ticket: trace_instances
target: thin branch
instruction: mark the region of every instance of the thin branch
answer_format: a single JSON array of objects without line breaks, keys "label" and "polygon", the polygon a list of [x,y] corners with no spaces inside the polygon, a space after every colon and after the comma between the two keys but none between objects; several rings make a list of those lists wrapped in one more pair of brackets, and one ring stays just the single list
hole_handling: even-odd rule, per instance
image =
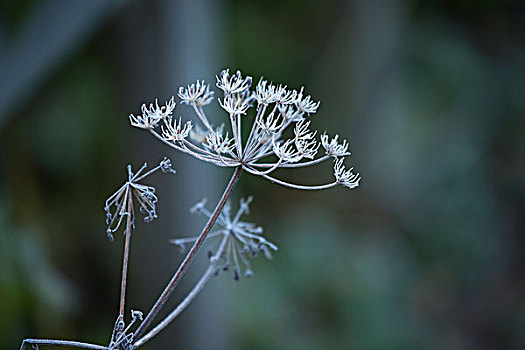
[{"label": "thin branch", "polygon": [[[221,162],[216,160],[217,159],[211,159],[208,155],[204,155],[198,154],[190,150],[189,148],[185,147],[181,147],[174,144],[166,140],[154,130],[150,129],[149,131],[158,139],[170,147],[184,153],[190,154],[191,155],[198,159],[208,162],[212,162],[212,163],[222,167],[231,166],[226,164],[225,165],[224,160],[221,164]],[[198,148],[198,147],[192,144],[193,146]],[[191,144],[190,142],[187,143]]]},{"label": "thin branch", "polygon": [[122,274],[121,287],[120,300],[119,315],[124,316],[126,289],[127,280],[127,276],[129,257],[129,252],[131,232],[131,228],[132,224],[131,223],[132,197],[128,195],[128,212],[126,225],[124,250],[123,261]]},{"label": "thin branch", "polygon": [[[203,153],[203,156],[208,156],[208,157],[212,162],[216,163],[221,162],[225,165],[231,167],[237,166],[240,163],[233,157],[236,157],[234,153],[233,152],[229,152],[230,155],[231,153],[232,158],[228,157],[224,157],[219,153],[215,154],[208,151],[199,147],[196,145],[186,140],[184,140],[184,144],[183,144],[187,150],[187,145],[191,146],[193,148],[197,151]],[[228,160],[229,164],[226,162]]]},{"label": "thin branch", "polygon": [[[282,168],[293,168],[304,167],[314,165],[319,163],[330,158],[330,156],[329,155],[325,155],[317,159],[300,163],[285,163],[280,165],[279,167]],[[258,163],[252,162],[247,164],[253,167],[261,167],[270,168],[274,166],[274,163]]]},{"label": "thin branch", "polygon": [[[188,238],[171,239],[170,238],[169,243],[180,246],[181,245],[183,245],[187,243],[194,243],[198,237],[186,237]],[[210,233],[209,233],[207,238],[210,238],[215,237],[219,235],[224,234],[224,230],[221,230]]]},{"label": "thin branch", "polygon": [[249,164],[252,166],[250,167],[252,175],[260,175],[260,176],[269,174],[270,173],[277,169],[281,164],[283,160],[283,158],[279,158],[278,162],[272,165],[269,169],[262,171],[257,170],[253,168],[253,165]]},{"label": "thin branch", "polygon": [[241,150],[241,140],[239,134],[240,130],[237,128],[237,120],[241,120],[240,119],[240,115],[238,114],[229,113],[230,121],[233,134],[235,142],[235,149],[236,147],[238,157],[242,155]]},{"label": "thin branch", "polygon": [[137,178],[137,176],[140,174],[136,173],[134,176],[132,180],[132,182],[138,182],[155,172],[161,168],[161,165],[157,165],[157,166],[149,170],[149,171]]},{"label": "thin branch", "polygon": [[137,329],[133,336],[132,343],[138,338],[141,337],[151,324],[170,296],[185,272],[191,263],[197,252],[214,224],[232,192],[243,170],[239,165],[235,170],[227,186],[212,215],[209,219],[203,230],[174,275],[165,288],[140,325]]},{"label": "thin branch", "polygon": [[279,184],[288,187],[296,189],[307,190],[320,190],[330,188],[335,186],[339,183],[336,181],[332,183],[331,183],[320,185],[299,185],[286,182],[275,178],[265,174],[261,174],[257,172],[253,169],[247,166],[243,166],[243,169],[250,173],[255,175],[259,175],[271,181],[271,182]]},{"label": "thin branch", "polygon": [[[252,155],[254,156],[253,161],[256,161],[263,158],[268,155],[272,153],[268,151],[271,146],[270,142],[271,138],[267,138],[269,139],[261,143],[257,144],[250,155],[250,160]],[[280,130],[274,134],[274,138],[277,140],[282,134],[285,129],[292,123],[293,119],[287,119],[280,128]]]},{"label": "thin branch", "polygon": [[73,341],[62,340],[44,339],[24,339],[21,346],[20,350],[25,350],[27,345],[37,345],[35,346],[44,345],[53,345],[59,347],[63,347],[80,348],[98,350],[108,350],[108,347],[89,343]]},{"label": "thin branch", "polygon": [[248,137],[248,140],[246,141],[245,154],[243,154],[243,160],[248,159],[250,159],[247,157],[251,156],[253,150],[252,150],[254,139],[257,133],[258,125],[258,121],[262,119],[265,113],[267,107],[268,106],[264,105],[259,108],[257,108],[257,112]]},{"label": "thin branch", "polygon": [[208,130],[213,133],[214,131],[206,117],[203,110],[198,108],[197,107],[195,103],[195,102],[191,104],[195,112],[201,121]]}]

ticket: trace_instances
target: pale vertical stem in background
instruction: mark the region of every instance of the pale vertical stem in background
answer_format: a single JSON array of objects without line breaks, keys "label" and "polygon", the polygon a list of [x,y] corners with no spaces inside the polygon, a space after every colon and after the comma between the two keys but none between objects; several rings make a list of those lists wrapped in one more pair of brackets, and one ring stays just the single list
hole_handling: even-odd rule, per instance
[{"label": "pale vertical stem in background", "polygon": [[[361,150],[352,154],[348,161],[353,164],[359,164],[359,171],[368,174],[368,181],[376,182],[378,186],[369,186],[361,190],[374,196],[381,196],[383,203],[391,203],[396,207],[409,198],[419,195],[413,182],[409,182],[411,190],[403,190],[401,195],[385,198],[395,188],[390,181],[387,185],[381,178],[384,172],[380,169],[398,167],[399,158],[391,157],[387,150],[398,150],[392,142],[398,137],[391,132],[386,137],[383,132],[390,129],[386,124],[398,131],[402,126],[403,118],[392,111],[385,112],[390,107],[401,108],[402,103],[399,99],[402,93],[404,84],[402,80],[404,68],[403,55],[407,38],[407,3],[402,1],[356,0],[346,4],[340,21],[334,26],[334,30],[326,39],[326,43],[315,72],[315,83],[318,90],[327,92],[317,97],[322,101],[323,115],[340,116],[330,120],[329,130],[337,126],[340,132],[350,136],[352,150]],[[384,128],[377,128],[379,122]],[[345,111],[344,118],[340,111]]]},{"label": "pale vertical stem in background", "polygon": [[[225,12],[223,0],[156,0],[143,2],[131,2],[120,17],[119,28],[124,75],[129,78],[125,84],[131,97],[129,111],[134,111],[141,103],[158,98],[163,101],[176,94],[179,86],[194,82],[198,79],[204,79],[214,87],[216,74],[229,65],[223,60],[224,52],[228,51],[223,33],[223,16]],[[154,139],[137,132],[132,134],[135,138],[134,156],[141,159],[151,159],[153,154],[170,156],[179,175],[172,178],[159,178],[156,183],[161,195],[158,206],[159,216],[166,218],[157,222],[154,230],[150,225],[142,225],[140,235],[134,235],[134,244],[142,248],[134,253],[134,258],[142,263],[136,266],[139,281],[137,285],[158,287],[134,289],[138,302],[132,306],[145,312],[158,295],[158,290],[173,271],[180,258],[175,249],[166,242],[178,234],[200,231],[202,222],[187,213],[189,208],[203,197],[216,198],[220,196],[226,173],[217,168],[173,151]],[[225,324],[218,320],[218,304],[208,296],[217,294],[216,287],[208,287],[185,315],[184,328],[170,327],[170,332],[154,339],[153,347],[160,348],[171,348],[175,339],[180,348],[223,350],[229,348],[224,342]],[[211,124],[218,125],[224,121],[224,111],[213,104],[204,108]],[[189,106],[177,104],[176,114],[186,118],[196,119],[193,109]],[[194,270],[198,274],[200,261],[196,261],[187,278],[191,281]],[[198,329],[207,328],[206,337],[199,336]],[[156,53],[142,55],[136,52]],[[184,284],[179,288],[184,291]]]},{"label": "pale vertical stem in background", "polygon": [[[231,66],[224,60],[225,52],[229,51],[227,38],[224,34],[224,15],[227,11],[223,0],[184,0],[178,1],[160,0],[161,55],[163,76],[161,80],[166,96],[176,94],[179,86],[193,83],[198,79],[203,79],[215,90],[215,75],[224,68]],[[202,221],[189,214],[188,209],[205,196],[210,199],[219,197],[229,176],[229,172],[199,161],[178,153],[172,153],[175,166],[178,170],[177,181],[179,186],[172,188],[176,196],[166,196],[174,199],[176,210],[171,217],[176,224],[176,229],[170,232],[170,238],[187,233],[199,233],[202,228]],[[219,294],[218,286],[212,285],[206,288],[199,297],[185,313],[183,327],[170,327],[168,334],[164,333],[153,340],[156,347],[172,346],[174,339],[180,348],[225,350],[229,348],[224,342],[225,323],[220,321],[220,306],[215,299]],[[227,120],[224,112],[216,103],[203,107],[210,123],[216,127]],[[202,270],[206,268],[205,259],[197,259],[189,270],[185,280],[191,283],[199,278]],[[176,113],[184,118],[198,120],[191,106],[178,105]],[[170,246],[172,257],[171,269],[181,260],[178,252]],[[187,292],[184,281],[175,293]],[[206,337],[201,334],[201,329],[206,329]]]},{"label": "pale vertical stem in background", "polygon": [[[119,67],[123,72],[122,76],[126,79],[122,84],[128,97],[125,108],[130,112],[134,111],[146,101],[153,100],[157,97],[163,102],[176,92],[162,87],[162,82],[166,75],[166,71],[162,66],[162,33],[160,29],[161,0],[129,2],[116,22],[118,39],[113,42],[121,47],[114,52],[121,54]],[[158,292],[177,265],[175,254],[171,255],[173,248],[167,242],[176,228],[176,221],[172,219],[175,212],[182,210],[173,204],[178,197],[186,194],[173,195],[181,180],[189,181],[188,177],[182,178],[180,172],[175,177],[159,176],[152,180],[159,193],[157,208],[159,219],[152,224],[143,224],[137,215],[137,223],[140,229],[140,234],[133,234],[133,245],[141,248],[133,251],[133,261],[141,263],[132,263],[129,271],[137,287],[127,293],[126,304],[137,310],[145,311],[158,296]],[[174,169],[180,171],[182,166],[172,150],[146,134],[133,130],[125,120],[126,115],[122,115],[122,124],[124,128],[127,126],[130,138],[134,141],[128,156],[127,162],[138,163],[148,160],[151,164],[161,159],[165,155],[172,159]],[[167,349],[173,345],[172,339],[168,336],[155,339],[154,348]],[[147,52],[156,54],[137,54]]]}]

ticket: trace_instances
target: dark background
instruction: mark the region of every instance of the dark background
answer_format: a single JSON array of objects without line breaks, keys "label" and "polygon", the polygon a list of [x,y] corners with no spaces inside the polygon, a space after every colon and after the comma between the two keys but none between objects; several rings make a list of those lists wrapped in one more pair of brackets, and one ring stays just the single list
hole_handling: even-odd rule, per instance
[{"label": "dark background", "polygon": [[[16,349],[24,336],[72,339],[107,344],[117,314],[122,242],[120,235],[111,245],[105,236],[103,202],[126,178],[126,164],[155,163],[169,154],[179,174],[173,177],[157,175],[147,181],[157,186],[159,219],[148,226],[139,221],[132,241],[128,306],[147,312],[181,257],[167,239],[197,231],[204,221],[189,215],[186,209],[204,195],[214,204],[232,170],[218,169],[167,149],[127,123],[128,113],[138,113],[142,103],[175,95],[178,87],[202,78],[214,86],[214,76],[223,68],[240,69],[245,74],[298,88],[302,86],[322,105],[312,121],[314,128],[340,134],[349,139],[353,155],[348,159],[362,175],[361,187],[351,191],[341,187],[321,192],[302,192],[276,186],[261,178],[243,175],[234,197],[255,195],[249,220],[264,226],[266,236],[281,248],[272,261],[256,260],[254,278],[234,282],[229,274],[221,274],[185,313],[144,349],[525,349],[524,208],[525,190],[525,11],[519,1],[211,1],[0,1],[0,349]],[[333,180],[329,165],[280,174],[298,183],[324,183]],[[205,266],[196,264],[170,305],[182,296]],[[174,114],[190,117],[189,109],[179,105]],[[215,106],[210,113],[224,117]]]}]

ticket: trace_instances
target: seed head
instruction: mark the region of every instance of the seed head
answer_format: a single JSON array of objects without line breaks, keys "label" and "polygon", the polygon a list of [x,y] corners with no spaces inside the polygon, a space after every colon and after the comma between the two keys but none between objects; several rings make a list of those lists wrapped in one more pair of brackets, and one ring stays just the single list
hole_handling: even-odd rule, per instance
[{"label": "seed head", "polygon": [[164,120],[169,117],[172,113],[176,105],[173,97],[163,106],[159,106],[157,100],[155,100],[155,105],[150,103],[149,108],[144,103],[141,108],[142,114],[137,116],[130,114],[129,118],[132,126],[138,127],[144,129],[152,129],[156,127],[160,120]]},{"label": "seed head", "polygon": [[252,77],[248,76],[245,78],[243,78],[240,71],[237,71],[235,75],[230,76],[229,69],[226,69],[221,72],[219,76],[216,77],[217,81],[216,85],[227,94],[233,94],[242,92],[250,88],[252,83]]},{"label": "seed head", "polygon": [[202,81],[197,80],[197,82],[193,84],[189,85],[185,88],[180,86],[179,90],[178,95],[181,100],[181,103],[190,105],[194,104],[199,107],[209,104],[213,99],[214,92],[209,90],[209,84],[206,84]]},{"label": "seed head", "polygon": [[177,119],[170,117],[169,116],[168,118],[162,127],[161,125],[162,135],[166,141],[181,142],[185,140],[188,136],[193,126],[191,122],[192,121],[188,121],[183,125],[180,117],[177,122]]},{"label": "seed head", "polygon": [[[133,126],[148,130],[155,136],[171,147],[204,161],[223,167],[241,167],[247,172],[291,188],[312,190],[329,188],[339,184],[352,188],[357,187],[359,181],[346,180],[341,171],[335,181],[321,185],[300,185],[281,180],[269,174],[278,169],[304,167],[315,165],[333,157],[341,158],[349,155],[347,141],[338,142],[339,135],[330,140],[325,132],[317,141],[317,132],[310,129],[310,121],[306,119],[318,111],[320,103],[315,101],[301,89],[297,91],[280,84],[273,84],[261,78],[254,91],[250,90],[252,82],[251,76],[243,77],[239,70],[232,76],[227,68],[218,75],[216,85],[224,94],[217,102],[228,114],[230,121],[227,130],[223,125],[216,127],[207,117],[203,107],[211,102],[213,97],[208,85],[202,80],[179,89],[178,95],[182,104],[190,105],[194,110],[200,125],[188,121],[184,123],[181,118],[176,119],[171,116],[175,104],[172,100],[160,108],[157,103],[147,108],[143,106],[142,115],[137,117],[131,115],[130,120]],[[325,150],[325,154],[318,157],[318,150],[321,144]],[[252,123],[248,129],[242,127],[243,121]],[[255,105],[253,118],[250,112]],[[248,135],[242,135],[246,130],[250,130]]]},{"label": "seed head", "polygon": [[344,164],[343,165],[344,158],[339,158],[341,159],[336,159],[334,166],[334,174],[336,181],[346,187],[352,189],[359,186],[360,178],[359,173],[355,174],[352,173],[353,168],[346,170]]},{"label": "seed head", "polygon": [[[262,235],[263,228],[252,223],[241,221],[240,218],[245,214],[249,214],[249,205],[253,199],[252,197],[240,200],[239,208],[235,215],[231,216],[231,207],[228,203],[219,215],[216,223],[219,228],[208,234],[208,238],[219,237],[223,237],[224,241],[224,249],[221,256],[209,255],[210,263],[217,265],[217,271],[221,270],[226,271],[231,270],[236,281],[243,274],[247,277],[251,277],[253,273],[249,259],[255,257],[260,253],[264,254],[266,258],[271,259],[271,250],[277,251],[278,247],[274,244],[266,240]],[[190,211],[195,214],[200,214],[209,218],[212,214],[206,207],[206,199],[203,199],[192,207]],[[196,237],[174,239],[169,241],[183,251],[186,245],[194,242]]]},{"label": "seed head", "polygon": [[147,166],[146,162],[135,174],[132,170],[131,165],[127,166],[128,176],[128,181],[126,182],[106,200],[104,209],[106,213],[107,233],[110,240],[113,241],[113,233],[118,230],[124,218],[129,216],[131,225],[130,230],[134,228],[135,213],[134,211],[133,196],[138,204],[139,210],[144,216],[144,221],[149,222],[157,217],[155,206],[158,200],[154,187],[138,183],[143,179],[158,170],[160,170],[164,173],[175,173],[171,166],[171,162],[168,158],[164,158],[158,166],[144,173]]},{"label": "seed head", "polygon": [[343,140],[342,143],[338,143],[339,135],[334,135],[336,136],[332,139],[330,141],[328,136],[325,132],[321,137],[321,141],[322,145],[325,150],[327,155],[335,157],[341,157],[346,156],[351,154],[347,152],[348,148],[348,144],[346,140]]}]

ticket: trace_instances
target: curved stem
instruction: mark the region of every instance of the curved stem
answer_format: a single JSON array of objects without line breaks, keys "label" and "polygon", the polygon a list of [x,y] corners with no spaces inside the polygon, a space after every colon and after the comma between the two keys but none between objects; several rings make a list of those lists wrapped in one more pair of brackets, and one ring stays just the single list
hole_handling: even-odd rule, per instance
[{"label": "curved stem", "polygon": [[253,166],[250,166],[250,173],[254,174],[255,175],[260,175],[260,176],[269,174],[270,173],[277,169],[281,164],[283,160],[283,158],[279,158],[279,160],[268,169],[264,171],[260,171],[253,168]]},{"label": "curved stem", "polygon": [[186,153],[184,149],[174,144],[169,142],[162,137],[157,131],[153,129],[149,129],[149,132],[162,142],[169,146],[170,147],[175,149],[181,152]]},{"label": "curved stem", "polygon": [[89,349],[98,350],[108,350],[107,346],[104,346],[88,343],[73,341],[62,340],[44,339],[24,339],[21,346],[20,350],[25,350],[26,345],[53,345],[59,347],[68,347]]},{"label": "curved stem", "polygon": [[226,188],[215,209],[200,235],[167,285],[140,325],[137,329],[133,336],[132,343],[136,341],[136,339],[142,336],[152,322],[174,290],[181,278],[191,263],[197,252],[214,224],[236,185],[243,170],[239,165],[235,170]]},{"label": "curved stem", "polygon": [[[325,155],[317,159],[300,163],[285,163],[280,165],[279,167],[282,168],[292,168],[305,167],[313,165],[320,163],[325,160],[329,159],[330,157],[329,155]],[[252,167],[261,167],[270,168],[274,166],[274,163],[259,163],[251,162],[247,164]]]},{"label": "curved stem", "polygon": [[286,182],[282,180],[277,179],[268,175],[264,174],[257,173],[255,170],[250,168],[251,167],[244,166],[243,168],[249,173],[256,175],[259,175],[269,180],[274,183],[288,187],[296,189],[307,190],[320,190],[330,188],[335,186],[339,183],[336,181],[332,183],[331,183],[320,185],[299,185]]},{"label": "curved stem", "polygon": [[191,155],[198,159],[206,161],[211,161],[215,163],[215,161],[211,159],[209,159],[209,156],[201,155],[194,152],[190,150],[186,147],[185,148],[178,146],[173,143],[170,142],[165,139],[154,130],[150,128],[150,133],[151,133],[158,139],[170,147],[184,153],[190,154]]},{"label": "curved stem", "polygon": [[194,287],[179,304],[167,317],[160,322],[150,331],[143,337],[138,340],[133,344],[133,348],[135,349],[143,345],[169,325],[193,300],[202,290],[213,275],[217,268],[216,264],[213,261],[220,258],[224,250],[228,238],[228,234],[225,234],[221,242],[217,251],[210,260],[212,261],[204,273]]},{"label": "curved stem", "polygon": [[[233,152],[229,152],[232,156],[232,158],[228,157],[223,157],[220,153],[216,154],[212,153],[201,148],[186,140],[184,140],[185,149],[188,149],[188,153],[192,155],[197,154],[189,150],[187,146],[191,147],[197,151],[203,153],[202,155],[198,154],[202,157],[208,157],[209,161],[213,162],[218,165],[232,167],[236,166],[240,163],[237,161],[235,161]],[[222,165],[217,161],[221,161],[220,162],[225,165]]]}]

